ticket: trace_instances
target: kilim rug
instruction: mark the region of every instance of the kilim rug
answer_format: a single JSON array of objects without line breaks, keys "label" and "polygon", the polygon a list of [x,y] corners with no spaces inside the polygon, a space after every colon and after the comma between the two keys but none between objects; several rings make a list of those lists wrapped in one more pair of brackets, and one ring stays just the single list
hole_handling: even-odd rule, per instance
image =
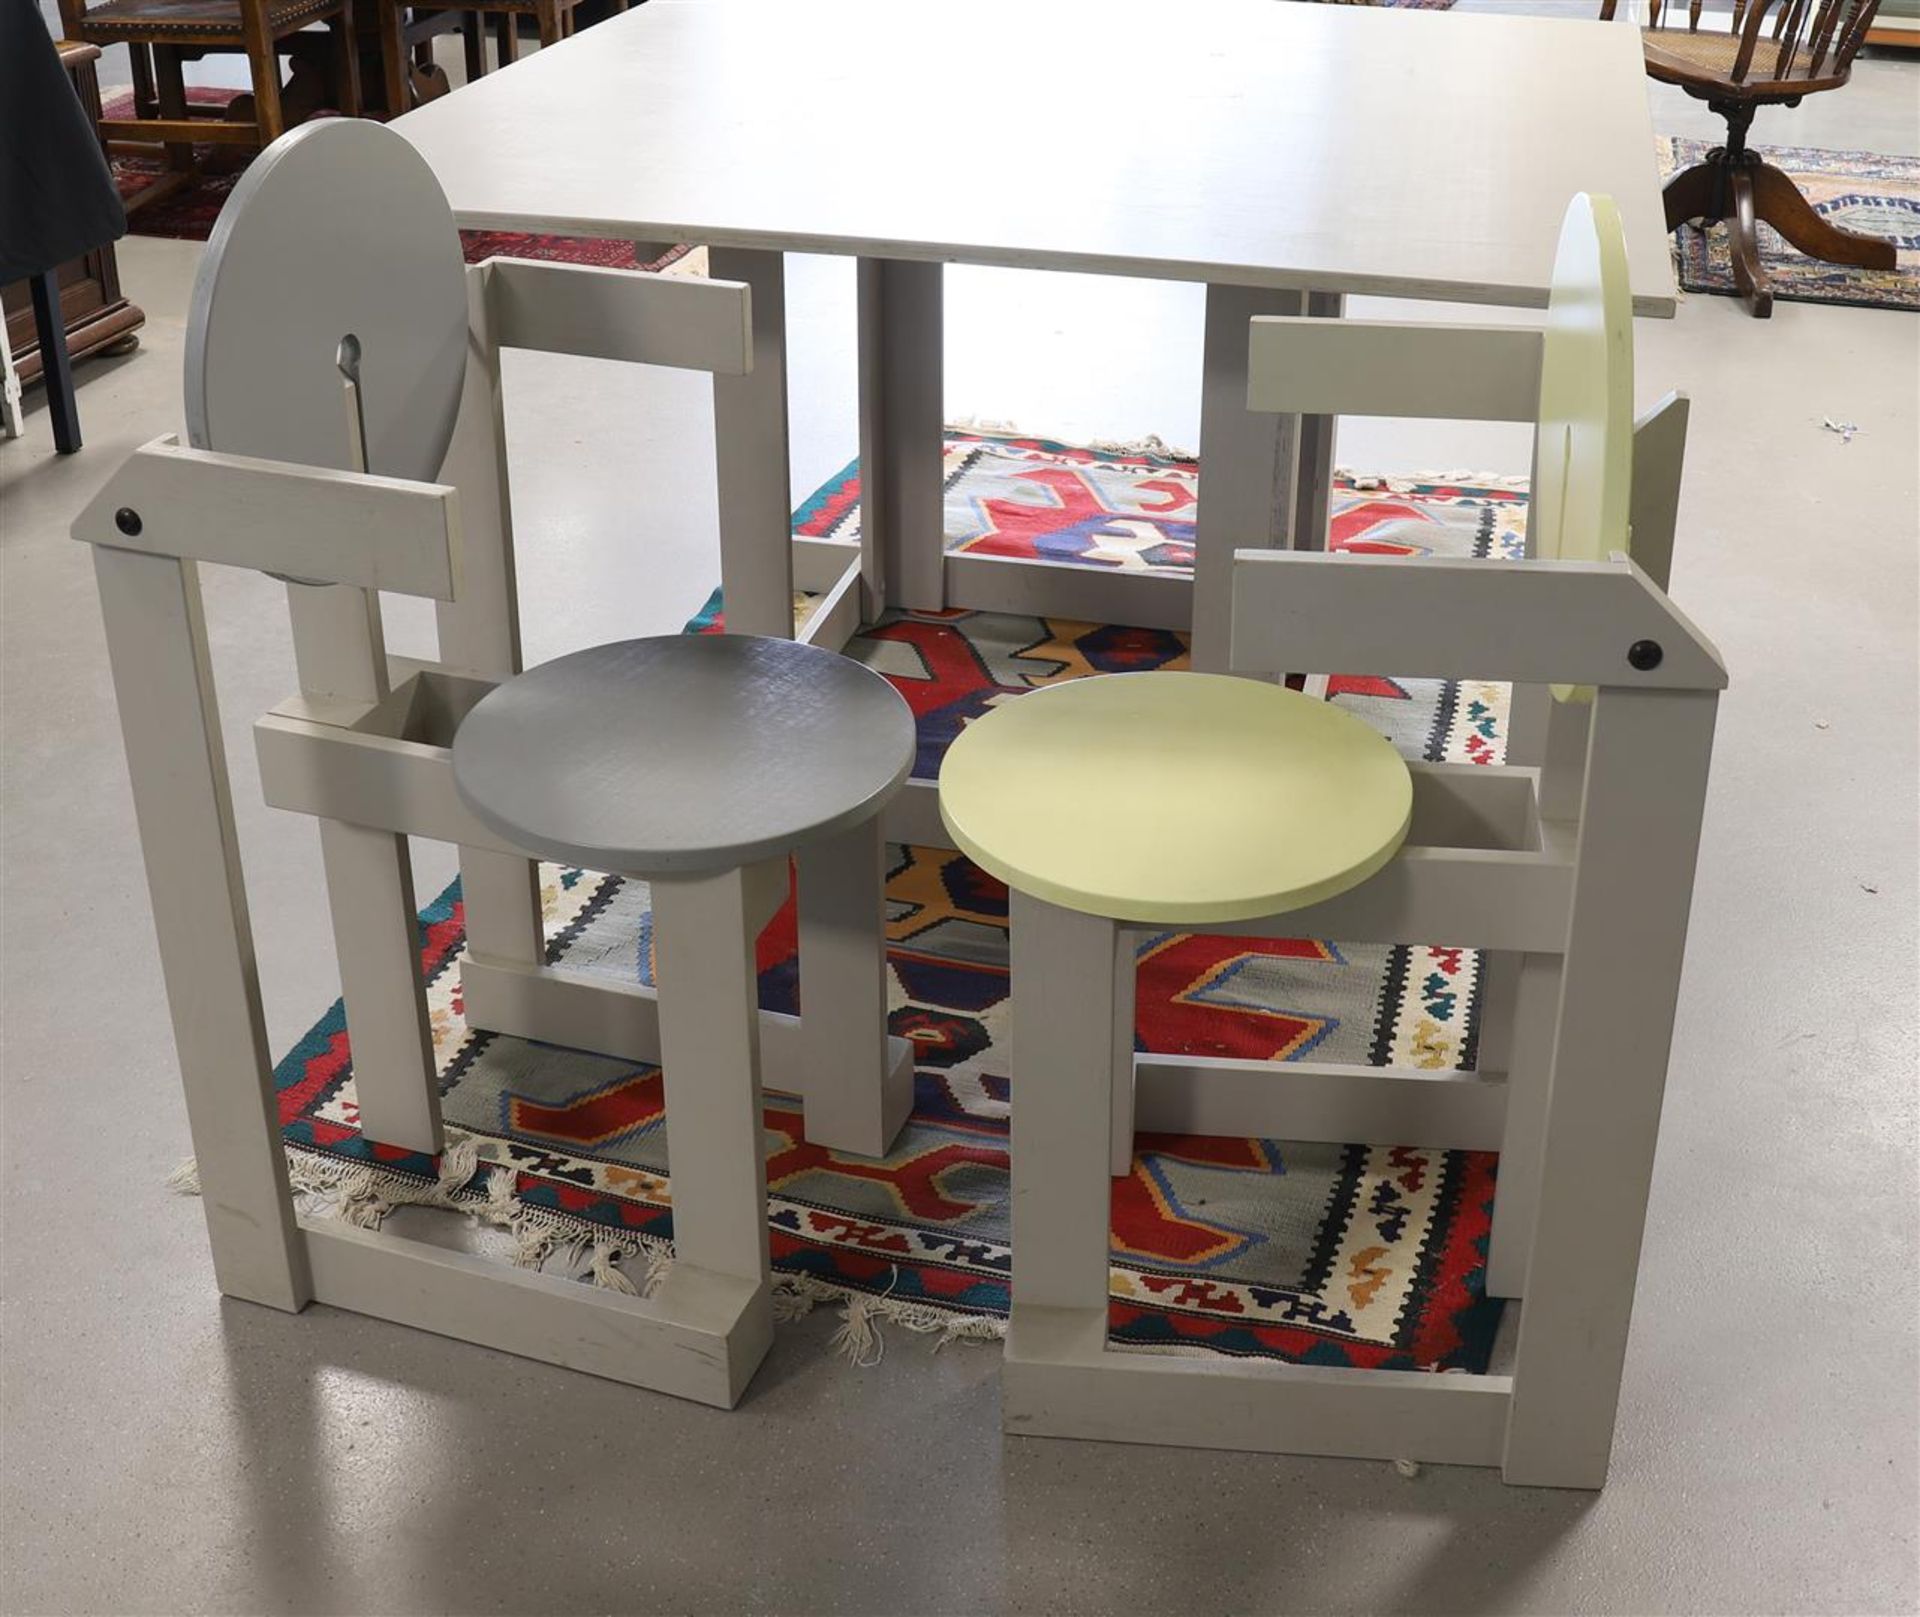
[{"label": "kilim rug", "polygon": [[[201,241],[208,240],[218,216],[246,164],[232,148],[206,143],[195,147],[202,171],[181,189],[136,207],[142,194],[171,175],[165,156],[157,147],[137,155],[117,151],[109,159],[121,200],[128,208],[128,231],[134,235]],[[662,270],[686,258],[694,249],[681,245],[642,260],[631,241],[496,231],[461,231],[464,254],[468,264],[499,256],[545,259],[610,267]],[[201,106],[226,106],[239,92],[230,88],[188,87],[188,101]],[[104,102],[104,116],[116,118],[132,116],[133,93],[124,92]]]},{"label": "kilim rug", "polygon": [[[1499,1311],[1481,1285],[1496,1161],[1479,1153],[1145,1135],[1113,1201],[1112,1338],[1125,1348],[1219,1352],[1361,1367],[1484,1369]],[[804,1142],[796,1103],[770,1096],[765,1110],[773,1262],[783,1316],[828,1299],[844,1301],[843,1346],[870,1345],[876,1317],[944,1336],[997,1336],[1009,1309],[1008,1024],[1006,890],[955,852],[895,846],[887,886],[892,1031],[917,1047],[916,1110],[885,1161],[842,1158]],[[370,1223],[396,1202],[442,1202],[512,1231],[520,1260],[623,1288],[642,1286],[665,1258],[673,1227],[658,1069],[467,1029],[457,985],[463,916],[456,887],[423,912],[423,949],[450,1148],[439,1161],[369,1144],[358,1133],[347,1028],[338,1002],[278,1065],[277,1081],[295,1181],[317,1204]],[[1473,1060],[1475,954],[1441,945],[1355,946],[1332,940],[1243,940],[1164,933],[1141,941],[1138,1044],[1153,1051],[1468,1068]],[[946,511],[954,548],[1052,556],[1090,565],[1178,570],[1190,564],[1198,468],[1161,447],[1091,449],[1027,437],[952,431],[946,449]],[[1183,666],[1183,635],[1050,619],[948,612],[890,615],[849,648],[896,683],[917,714],[925,775],[969,716],[1036,686],[1101,671]],[[1492,482],[1366,483],[1343,477],[1335,501],[1335,543],[1378,554],[1515,555],[1524,544],[1524,492]],[[550,960],[563,969],[628,983],[653,980],[653,931],[645,884],[552,865],[542,870]],[[1501,756],[1505,687],[1357,676],[1334,681],[1334,699],[1380,723],[1411,756],[1490,762]],[[792,907],[759,940],[762,1005],[797,1010]],[[851,467],[805,504],[796,531],[844,538],[856,530],[858,487]]]},{"label": "kilim rug", "polygon": [[[1836,225],[1858,233],[1892,238],[1898,250],[1898,267],[1885,271],[1830,264],[1799,253],[1764,221],[1759,228],[1762,259],[1777,298],[1867,307],[1920,309],[1920,159],[1863,152],[1768,146],[1760,154],[1788,174],[1820,213]],[[1702,231],[1689,226],[1674,233],[1673,242],[1682,285],[1687,291],[1737,295],[1724,226]],[[1663,178],[1702,159],[1711,147],[1706,142],[1657,136]]]}]

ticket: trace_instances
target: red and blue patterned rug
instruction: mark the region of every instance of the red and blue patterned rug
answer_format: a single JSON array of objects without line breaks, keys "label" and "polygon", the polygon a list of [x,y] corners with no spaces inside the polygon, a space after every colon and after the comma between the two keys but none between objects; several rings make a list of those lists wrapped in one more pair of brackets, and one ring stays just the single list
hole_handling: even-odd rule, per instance
[{"label": "red and blue patterned rug", "polygon": [[[1500,1311],[1481,1285],[1496,1162],[1484,1153],[1145,1135],[1113,1201],[1112,1335],[1117,1344],[1149,1351],[1197,1350],[1376,1368],[1484,1369]],[[876,1316],[950,1336],[997,1334],[1009,1306],[1007,978],[1006,890],[952,851],[895,847],[888,886],[892,1029],[918,1048],[915,1113],[885,1161],[842,1158],[804,1142],[797,1104],[771,1096],[766,1108],[773,1263],[785,1313],[843,1299],[856,1346]],[[430,1006],[452,1148],[441,1162],[372,1145],[358,1135],[347,1030],[337,1003],[280,1063],[276,1079],[297,1183],[366,1222],[393,1203],[441,1197],[515,1233],[518,1259],[626,1287],[619,1259],[658,1261],[671,1244],[672,1216],[658,1069],[467,1029],[455,969],[463,940],[459,893],[451,888],[422,914]],[[1140,943],[1139,1047],[1164,1052],[1468,1067],[1473,1063],[1475,954],[1439,945],[1374,946],[1158,934]],[[1196,464],[1160,450],[1087,449],[1033,438],[954,432],[947,447],[948,530],[956,547],[1060,555],[1089,564],[1179,569],[1190,561]],[[1037,685],[1108,669],[1180,666],[1184,637],[1159,631],[956,612],[891,615],[850,649],[893,679],[919,716],[924,774],[972,713]],[[1336,543],[1384,553],[1513,554],[1523,541],[1524,494],[1490,482],[1361,487],[1344,478],[1336,502]],[[563,968],[634,983],[652,980],[652,929],[645,884],[547,866],[543,872],[551,960]],[[1371,677],[1335,681],[1333,698],[1368,714],[1414,756],[1493,762],[1500,755],[1505,688]],[[797,1009],[791,908],[759,940],[762,1004]],[[802,508],[797,530],[845,537],[858,519],[852,468]]]}]

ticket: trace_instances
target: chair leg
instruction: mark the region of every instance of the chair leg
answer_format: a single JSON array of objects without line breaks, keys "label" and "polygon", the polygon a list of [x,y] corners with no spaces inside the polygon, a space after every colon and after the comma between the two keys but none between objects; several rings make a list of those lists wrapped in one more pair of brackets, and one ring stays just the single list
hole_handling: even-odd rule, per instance
[{"label": "chair leg", "polygon": [[1137,959],[1134,933],[1115,927],[1113,945],[1112,1019],[1108,1042],[1111,1055],[1110,1175],[1115,1178],[1126,1178],[1132,1173],[1135,1151],[1135,1062]]},{"label": "chair leg", "polygon": [[62,455],[76,453],[82,446],[70,360],[66,342],[57,271],[51,270],[29,278],[30,297],[34,315],[50,422],[56,450]]},{"label": "chair leg", "polygon": [[1756,318],[1769,318],[1772,311],[1773,295],[1760,254],[1752,180],[1745,167],[1736,167],[1729,175],[1732,198],[1732,211],[1727,221],[1731,260],[1736,285]]},{"label": "chair leg", "polygon": [[517,31],[517,14],[508,12],[498,14],[496,22],[496,39],[499,62],[502,67],[510,65],[517,59],[518,36]]},{"label": "chair leg", "polygon": [[134,98],[134,115],[138,117],[159,116],[159,110],[151,47],[143,42],[130,42],[127,47]]},{"label": "chair leg", "polygon": [[888,1035],[888,972],[884,949],[884,843],[878,817],[849,831],[799,849],[797,915],[804,1081],[804,1130],[808,1142],[852,1155],[884,1156],[911,1111],[914,1079],[911,1049]]},{"label": "chair leg", "polygon": [[1710,224],[1718,219],[1721,176],[1718,164],[1700,163],[1674,175],[1664,186],[1663,197],[1666,225],[1669,232],[1697,220]]},{"label": "chair leg", "polygon": [[487,72],[484,34],[483,15],[477,12],[464,12],[462,16],[461,31],[467,80],[472,83]]},{"label": "chair leg", "polygon": [[1890,239],[1861,235],[1835,226],[1817,212],[1787,174],[1767,163],[1754,163],[1748,169],[1756,214],[1803,254],[1829,262],[1886,270],[1897,268],[1896,246]]},{"label": "chair leg", "polygon": [[262,148],[272,144],[284,132],[285,126],[280,94],[281,86],[277,44],[266,20],[263,0],[248,4],[243,1],[242,13],[246,53],[249,61],[255,104],[255,118]]},{"label": "chair leg", "polygon": [[1015,1321],[1035,1309],[1107,1310],[1110,1260],[1112,1053],[1115,925],[1110,921],[1057,907],[1015,890],[1011,895],[1014,1103],[1011,1159]]},{"label": "chair leg", "polygon": [[[152,48],[156,104],[161,117],[167,119],[186,119],[189,115],[189,106],[185,91],[181,58],[178,49],[157,45]],[[169,167],[177,173],[189,173],[195,168],[194,148],[190,142],[173,142],[166,145]]]},{"label": "chair leg", "polygon": [[1505,962],[1513,973],[1511,1031],[1506,1053],[1507,1105],[1487,1262],[1486,1287],[1489,1296],[1508,1298],[1524,1297],[1541,1192],[1541,1156],[1547,1120],[1555,1036],[1563,975],[1560,956],[1527,955]]},{"label": "chair leg", "polygon": [[397,117],[411,109],[411,99],[408,86],[407,55],[399,0],[378,0],[377,18],[386,110],[389,118]]},{"label": "chair leg", "polygon": [[1516,1351],[1503,1471],[1507,1481],[1526,1485],[1597,1488],[1605,1481],[1629,1329],[1684,952],[1717,700],[1712,691],[1622,691],[1609,688],[1594,703],[1589,781],[1540,1153],[1541,1190]]},{"label": "chair leg", "polygon": [[676,1262],[765,1284],[770,1279],[757,986],[746,873],[738,869],[707,877],[651,880],[658,931],[659,1015]]},{"label": "chair leg", "polygon": [[535,14],[541,48],[547,48],[559,42],[562,36],[561,18],[559,0],[535,0]]},{"label": "chair leg", "polygon": [[357,41],[354,33],[350,6],[344,6],[340,12],[327,21],[333,49],[334,91],[339,111],[349,117],[360,117],[362,112]]},{"label": "chair leg", "polygon": [[421,968],[407,837],[323,818],[320,835],[332,925],[336,941],[362,1132],[367,1139],[417,1152],[436,1155],[444,1145],[441,1112]]}]

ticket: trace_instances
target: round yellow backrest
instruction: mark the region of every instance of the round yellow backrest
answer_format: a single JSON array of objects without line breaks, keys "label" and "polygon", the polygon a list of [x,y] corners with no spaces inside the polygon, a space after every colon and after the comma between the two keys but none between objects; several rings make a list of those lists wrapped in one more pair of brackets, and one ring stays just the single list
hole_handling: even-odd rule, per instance
[{"label": "round yellow backrest", "polygon": [[[1557,252],[1545,335],[1530,520],[1535,555],[1547,560],[1598,561],[1628,549],[1633,437],[1633,351],[1632,304],[1626,248],[1618,209],[1610,197],[1581,193],[1574,198],[1565,214]],[[1591,692],[1555,686],[1560,699],[1587,699]]]},{"label": "round yellow backrest", "polygon": [[1618,209],[1610,197],[1582,194],[1575,196],[1564,218],[1555,264],[1544,346],[1532,515],[1536,554],[1544,559],[1598,560],[1627,547],[1631,467],[1633,392],[1632,306],[1625,244]]}]

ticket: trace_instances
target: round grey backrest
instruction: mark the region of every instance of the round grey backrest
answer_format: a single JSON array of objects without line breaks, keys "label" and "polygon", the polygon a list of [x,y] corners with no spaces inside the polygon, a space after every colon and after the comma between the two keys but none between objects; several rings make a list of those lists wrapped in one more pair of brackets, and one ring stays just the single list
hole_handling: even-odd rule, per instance
[{"label": "round grey backrest", "polygon": [[222,211],[199,266],[190,304],[184,373],[188,441],[197,448],[351,470],[349,418],[339,361],[345,338],[357,345],[369,472],[426,481],[438,478],[451,440],[465,377],[468,326],[463,258],[458,230],[437,180],[410,143],[382,125],[362,120],[324,119],[301,125],[270,145],[242,176]]}]

